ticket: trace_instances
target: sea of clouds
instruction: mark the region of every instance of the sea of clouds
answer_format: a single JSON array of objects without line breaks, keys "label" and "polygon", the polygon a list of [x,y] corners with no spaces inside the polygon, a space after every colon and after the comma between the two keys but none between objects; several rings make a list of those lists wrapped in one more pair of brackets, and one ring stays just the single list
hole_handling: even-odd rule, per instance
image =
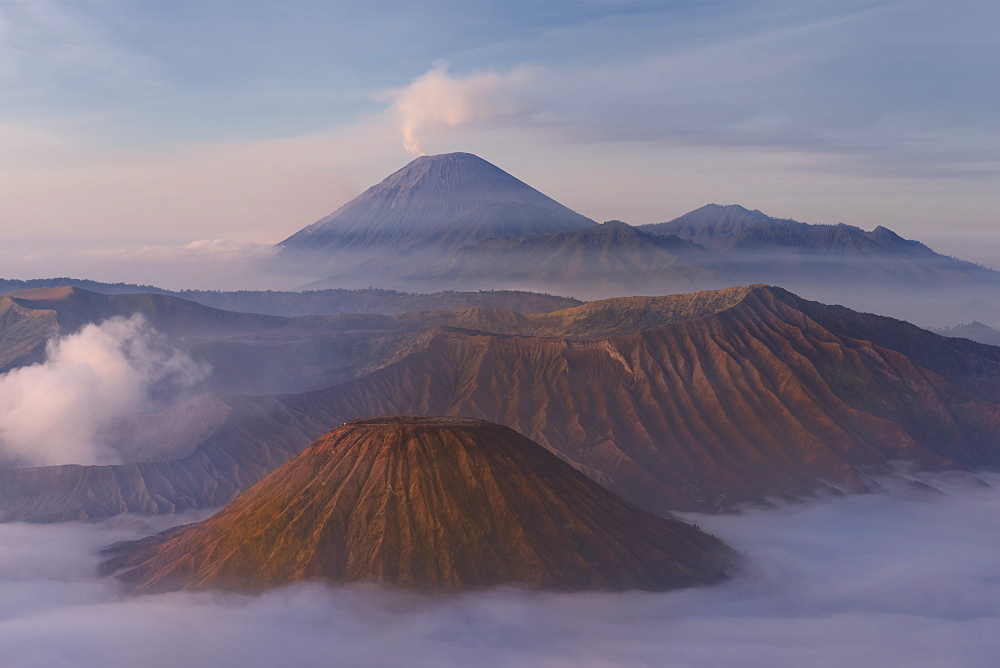
[{"label": "sea of clouds", "polygon": [[765,666],[770,667],[991,666],[1000,654],[1000,478],[996,476],[988,488],[965,480],[929,479],[942,493],[896,487],[884,492],[720,517],[689,517],[748,555],[748,569],[726,585],[667,593],[545,594],[508,590],[435,597],[369,587],[292,586],[254,597],[215,593],[181,593],[130,598],[121,596],[114,581],[97,577],[98,549],[115,541],[137,537],[198,516],[151,518],[119,517],[100,524],[0,525],[0,656],[4,665],[24,667],[321,666]]}]

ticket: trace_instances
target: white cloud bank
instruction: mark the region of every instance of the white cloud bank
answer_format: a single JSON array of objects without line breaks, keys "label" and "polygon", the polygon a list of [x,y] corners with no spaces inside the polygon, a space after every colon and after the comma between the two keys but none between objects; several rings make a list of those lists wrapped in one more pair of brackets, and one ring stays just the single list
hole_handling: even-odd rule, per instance
[{"label": "white cloud bank", "polygon": [[0,525],[0,654],[5,664],[24,668],[200,665],[227,667],[348,665],[475,666],[862,667],[992,666],[1000,650],[1000,487],[986,488],[936,481],[946,495],[878,494],[730,517],[696,517],[700,526],[748,553],[754,567],[726,586],[661,594],[552,595],[507,591],[449,597],[428,597],[363,588],[291,587],[255,597],[214,594],[177,594],[121,599],[113,583],[96,579],[94,550],[110,542],[164,528],[122,517],[99,525]]},{"label": "white cloud bank", "polygon": [[121,453],[116,450],[109,432],[125,420],[153,407],[157,394],[174,395],[193,386],[208,373],[205,368],[171,346],[137,314],[130,318],[115,317],[98,324],[88,324],[79,331],[48,342],[45,362],[12,370],[0,377],[0,459],[21,466],[67,464],[107,464],[121,461]]}]

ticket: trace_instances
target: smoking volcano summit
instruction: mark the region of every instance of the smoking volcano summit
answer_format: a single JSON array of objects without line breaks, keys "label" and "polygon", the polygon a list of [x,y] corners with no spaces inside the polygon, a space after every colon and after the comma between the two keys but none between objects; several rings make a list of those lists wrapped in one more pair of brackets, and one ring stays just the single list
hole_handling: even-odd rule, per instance
[{"label": "smoking volcano summit", "polygon": [[281,251],[320,254],[343,250],[383,252],[414,250],[448,252],[481,240],[498,237],[540,235],[572,231],[594,225],[594,221],[573,211],[478,156],[461,152],[419,157],[324,218],[292,235],[279,244]]}]

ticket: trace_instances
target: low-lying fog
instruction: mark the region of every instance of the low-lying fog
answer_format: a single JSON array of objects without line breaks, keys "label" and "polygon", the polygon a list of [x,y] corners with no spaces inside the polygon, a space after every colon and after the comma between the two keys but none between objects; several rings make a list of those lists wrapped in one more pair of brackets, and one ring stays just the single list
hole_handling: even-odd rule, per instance
[{"label": "low-lying fog", "polygon": [[[622,267],[638,261],[625,253],[622,266],[609,268],[606,253],[575,257],[568,270],[557,261],[549,273],[538,271],[538,258],[528,258],[521,277],[506,255],[492,271],[480,266],[481,273],[458,270],[454,255],[407,255],[325,251],[321,257],[279,259],[272,246],[203,240],[182,245],[150,246],[127,249],[61,247],[37,250],[39,240],[14,240],[0,251],[0,263],[7,278],[83,277],[101,281],[146,284],[166,289],[253,290],[311,290],[333,288],[355,289],[373,287],[412,292],[506,289],[537,291],[590,300],[637,294],[658,295],[755,283],[779,285],[806,298],[907,320],[924,327],[940,328],[976,320],[1000,328],[1000,303],[995,282],[982,276],[975,280],[908,260],[894,262],[891,258],[797,255],[756,256],[751,270],[726,261],[710,266],[721,275],[707,279],[696,272],[687,279],[683,261],[674,281],[642,272],[651,268],[638,266],[632,279],[622,273]],[[967,247],[997,248],[995,238],[964,239]]]},{"label": "low-lying fog", "polygon": [[507,590],[448,597],[428,597],[363,587],[294,586],[257,597],[204,593],[122,598],[113,582],[96,577],[96,550],[105,544],[163,529],[172,521],[193,521],[197,517],[144,519],[121,517],[100,524],[0,525],[0,656],[4,665],[22,667],[247,666],[593,666],[624,665],[687,666],[993,666],[1000,651],[1000,476],[992,476],[989,489],[958,480],[929,479],[945,494],[895,491],[724,517],[691,516],[691,520],[748,554],[751,567],[724,587],[659,594],[636,593],[571,595],[538,594]]}]

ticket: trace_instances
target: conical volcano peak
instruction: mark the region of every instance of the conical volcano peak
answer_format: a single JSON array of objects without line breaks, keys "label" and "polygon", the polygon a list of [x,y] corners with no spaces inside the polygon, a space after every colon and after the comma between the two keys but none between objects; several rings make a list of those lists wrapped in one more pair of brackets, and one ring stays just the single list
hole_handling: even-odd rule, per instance
[{"label": "conical volcano peak", "polygon": [[593,220],[576,213],[489,162],[473,154],[459,152],[418,157],[330,215],[283,241],[280,246],[291,250],[317,251],[345,249],[404,250],[421,247],[436,247],[443,250],[452,250],[483,239],[505,236],[541,235],[575,230],[595,224]]},{"label": "conical volcano peak", "polygon": [[490,162],[474,154],[466,152],[453,152],[448,153],[429,155],[425,154],[415,158],[395,174],[412,170],[452,170],[468,174],[491,174],[507,179],[517,179]]},{"label": "conical volcano peak", "polygon": [[350,436],[349,441],[354,447],[378,450],[406,449],[418,441],[424,455],[436,456],[436,450],[454,448],[474,441],[477,448],[489,448],[500,445],[504,448],[533,447],[530,442],[506,427],[482,419],[465,417],[412,415],[391,415],[348,421],[312,445],[318,451],[331,447],[344,447],[345,435]]},{"label": "conical volcano peak", "polygon": [[685,523],[644,512],[597,484],[533,441],[504,426],[469,418],[431,418],[407,415],[350,421],[336,428],[206,521],[118,548],[104,570],[118,573],[132,592],[217,588],[254,591],[308,579],[340,583],[367,581],[428,590],[451,591],[507,585],[538,589],[571,590],[662,589],[712,583],[722,579],[733,554],[723,543]]},{"label": "conical volcano peak", "polygon": [[469,204],[492,204],[499,196],[514,201],[551,200],[533,188],[491,163],[473,154],[459,152],[418,157],[367,191],[395,201],[399,204],[414,205],[413,200],[431,196],[453,200],[452,205],[462,202]]}]

